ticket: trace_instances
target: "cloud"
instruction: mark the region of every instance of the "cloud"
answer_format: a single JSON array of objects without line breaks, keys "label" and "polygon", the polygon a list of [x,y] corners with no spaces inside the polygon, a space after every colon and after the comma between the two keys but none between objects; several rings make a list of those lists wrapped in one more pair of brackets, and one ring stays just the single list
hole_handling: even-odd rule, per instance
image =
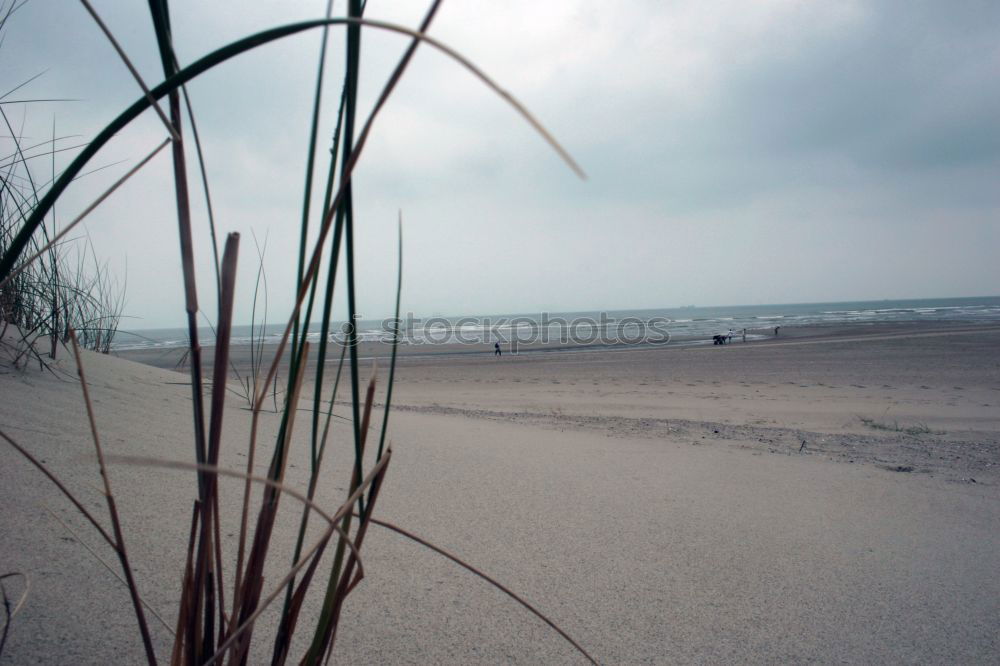
[{"label": "cloud", "polygon": [[[381,117],[355,176],[359,277],[367,315],[386,314],[392,305],[396,216],[403,210],[407,258],[405,308],[447,313],[873,298],[981,293],[1000,276],[984,250],[996,242],[1000,153],[1000,4],[989,2],[698,2],[631,0],[615,3],[469,0],[444,4],[430,32],[472,59],[531,108],[583,165],[590,179],[582,184],[504,102],[451,60],[423,46]],[[221,66],[190,84],[222,229],[244,233],[241,282],[251,284],[255,265],[249,233],[268,234],[267,267],[274,311],[290,307],[319,30],[276,43]],[[89,137],[139,95],[134,83],[82,10],[66,8],[63,22],[48,20],[49,6],[39,0],[25,5],[4,42],[11,84],[47,68],[32,94],[78,97],[85,101],[57,107],[59,130]],[[166,271],[175,270],[171,186],[165,161],[90,225],[109,257],[129,256],[130,309],[153,325],[180,321],[179,298],[157,297]],[[178,50],[185,62],[249,32],[322,14],[325,2],[170,3]],[[158,60],[145,7],[107,1],[97,7],[150,82],[159,80]],[[408,41],[399,36],[365,31],[360,110],[366,113]],[[97,163],[139,159],[163,134],[149,113],[102,152]],[[323,165],[339,97],[344,30],[334,29],[319,142]],[[417,26],[427,6],[424,2],[372,3],[369,16]],[[72,211],[124,167],[85,180],[61,209]],[[32,135],[49,136],[52,109],[32,106],[26,120]],[[138,243],[130,235],[138,210],[151,243]],[[199,275],[210,285],[211,266],[205,245],[199,252]],[[196,204],[199,239],[207,232],[201,203]],[[207,288],[203,308],[215,307]]]}]

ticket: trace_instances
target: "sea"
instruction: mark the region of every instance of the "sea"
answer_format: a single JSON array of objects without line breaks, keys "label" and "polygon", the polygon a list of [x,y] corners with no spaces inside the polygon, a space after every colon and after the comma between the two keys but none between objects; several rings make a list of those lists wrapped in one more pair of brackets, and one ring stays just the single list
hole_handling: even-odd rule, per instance
[{"label": "sea", "polygon": [[[925,321],[987,324],[1000,322],[1000,296],[981,297],[699,307],[692,305],[673,308],[422,317],[404,314],[400,322],[359,318],[356,335],[362,341],[389,341],[398,330],[401,345],[420,345],[453,342],[470,344],[551,342],[571,340],[578,342],[664,342],[669,339],[691,343],[710,343],[713,335],[739,335],[746,329],[748,339],[771,337],[775,327],[917,321]],[[165,349],[189,346],[187,328],[119,329],[111,349],[118,351],[156,348]],[[231,344],[278,343],[284,330],[284,322],[258,323],[254,325],[233,326]],[[328,335],[338,341],[346,336],[346,323],[331,322]],[[214,330],[207,326],[198,329],[201,346],[214,345]],[[322,330],[320,323],[314,322],[308,326],[307,339],[318,340]]]}]

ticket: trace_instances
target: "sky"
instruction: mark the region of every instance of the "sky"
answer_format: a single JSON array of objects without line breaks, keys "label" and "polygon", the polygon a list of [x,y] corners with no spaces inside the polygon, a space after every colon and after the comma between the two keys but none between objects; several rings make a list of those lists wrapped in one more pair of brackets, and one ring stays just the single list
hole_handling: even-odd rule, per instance
[{"label": "sky", "polygon": [[[380,116],[354,176],[359,313],[373,319],[391,314],[395,296],[397,219],[401,214],[404,240],[403,310],[420,316],[996,295],[1000,282],[1000,3],[992,1],[739,2],[446,0],[428,33],[463,54],[525,104],[575,158],[588,176],[580,180],[505,102],[452,60],[424,45]],[[263,264],[270,320],[289,314],[293,296],[311,110],[321,32],[313,30],[255,50],[206,73],[188,85],[204,149],[218,233],[241,233],[236,322],[249,323],[257,270]],[[30,0],[11,18],[0,46],[0,95],[40,72],[40,77],[4,100],[65,97],[76,101],[3,105],[27,145],[59,137],[63,149],[85,143],[142,93],[83,6],[69,0]],[[101,259],[126,287],[125,328],[182,326],[185,315],[170,155],[166,150],[87,218],[86,231]],[[326,0],[170,1],[175,48],[182,65],[236,39],[266,28],[324,15]],[[57,205],[57,223],[66,223],[166,137],[164,126],[149,110],[109,143],[87,166],[102,169],[76,181]],[[91,1],[151,88],[163,78],[145,2]],[[363,35],[359,112],[366,116],[409,39],[370,28]],[[214,271],[203,194],[188,138],[200,306],[207,320],[215,321]],[[320,172],[324,174],[342,79],[344,29],[332,29],[320,134]],[[369,0],[366,16],[416,28],[428,2]],[[39,177],[52,175],[50,157],[31,161]],[[57,153],[55,170],[66,167],[78,148]],[[347,11],[343,0],[334,1],[334,15]]]}]

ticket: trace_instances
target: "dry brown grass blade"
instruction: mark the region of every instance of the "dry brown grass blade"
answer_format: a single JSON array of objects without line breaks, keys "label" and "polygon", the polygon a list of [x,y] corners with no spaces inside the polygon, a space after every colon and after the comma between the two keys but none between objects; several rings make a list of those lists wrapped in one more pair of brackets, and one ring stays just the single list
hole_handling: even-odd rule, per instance
[{"label": "dry brown grass blade", "polygon": [[[308,550],[270,595],[232,632],[220,646],[215,654],[206,664],[211,663],[232,646],[235,640],[251,627],[262,611],[274,600],[284,587],[318,549],[323,541],[335,532],[344,539],[353,556],[358,556],[360,565],[360,555],[353,542],[336,523],[345,516],[349,514],[354,503],[372,484],[377,477],[384,472],[391,458],[391,449],[372,469],[355,491],[333,514],[329,514],[301,493],[269,478],[250,475],[249,480],[272,488],[276,491],[292,496],[320,515],[329,525],[324,537]],[[208,465],[181,461],[170,461],[139,457],[123,456],[112,456],[108,459],[114,463],[187,470],[208,471],[218,475],[241,479],[248,477],[244,473]]]},{"label": "dry brown grass blade", "polygon": [[71,341],[92,436],[98,461],[99,469],[105,486],[105,497],[111,520],[115,539],[114,546],[124,572],[146,653],[147,661],[152,665],[156,664],[155,653],[143,610],[143,606],[137,584],[134,579],[127,552],[115,501],[106,467],[86,378],[75,331],[69,327],[69,336]]},{"label": "dry brown grass blade", "polygon": [[[267,376],[262,392],[254,402],[263,402],[263,392],[273,379],[294,323],[298,317],[303,303],[318,269],[323,247],[336,211],[340,207],[345,188],[350,182],[353,170],[362,152],[375,119],[394,89],[413,52],[409,50],[390,77],[358,136],[355,147],[342,170],[342,181],[321,226],[307,270],[303,274],[300,290]],[[579,177],[586,180],[586,175],[569,154],[517,99],[470,61],[450,47],[423,32],[414,30],[392,23],[360,18],[343,18],[340,22],[369,26],[409,35],[420,41],[428,43],[453,58],[511,105],[550,145]]]},{"label": "dry brown grass blade", "polygon": [[[221,467],[183,461],[175,461],[144,457],[110,455],[107,459],[110,463],[137,466],[145,466],[179,470],[196,471],[209,471],[219,476],[240,479],[248,479],[252,482],[273,488],[277,492],[288,495],[303,504],[327,522],[339,520],[350,511],[351,505],[359,496],[360,492],[354,492],[332,515],[299,491],[267,477],[255,475],[248,475],[244,472],[226,469]],[[371,472],[363,484],[366,488],[370,483]],[[379,464],[372,470],[381,469],[383,465]]]},{"label": "dry brown grass blade", "polygon": [[29,595],[31,586],[30,579],[27,575],[19,572],[11,572],[0,575],[0,581],[9,578],[16,577],[20,577],[24,582],[25,589],[23,591],[18,601],[14,606],[12,610],[9,609],[8,620],[12,620],[17,614],[26,602]]},{"label": "dry brown grass blade", "polygon": [[[261,391],[255,396],[251,429],[250,453],[248,457],[248,472],[254,455],[260,407],[263,403],[267,388],[274,379],[291,331],[317,273],[324,244],[332,224],[335,211],[339,208],[346,189],[350,182],[353,169],[359,158],[376,116],[393,90],[412,53],[412,49],[401,61],[383,90],[375,107],[367,119],[356,145],[343,169],[342,181],[321,226],[307,270],[304,274],[294,306],[280,340]],[[412,31],[395,25],[361,19],[347,21],[371,25],[409,34],[416,39],[429,42],[454,57],[507,101],[550,143],[577,174],[585,179],[585,175],[568,154],[527,110],[509,93],[501,88],[480,70],[453,50],[421,32]],[[249,484],[245,487],[243,511],[238,549],[236,596],[240,603],[234,597],[234,612],[244,601],[242,597],[244,571],[242,566],[247,529],[249,498]],[[247,570],[251,569],[248,561]]]},{"label": "dry brown grass blade", "polygon": [[[336,532],[344,539],[350,552],[359,558],[359,570],[361,566],[360,555],[355,548],[355,544],[336,523],[351,513],[351,508],[361,495],[371,486],[375,479],[387,466],[391,458],[391,449],[374,466],[357,488],[333,514],[328,513],[300,492],[268,478],[204,464],[129,456],[109,456],[108,461],[115,464],[122,464],[157,467],[168,469],[208,471],[220,476],[243,479],[270,487],[278,492],[289,495],[316,513],[329,524],[327,532],[331,535]],[[282,586],[286,585],[305,563],[308,559],[320,546],[318,541],[300,560],[271,595],[221,643],[229,650],[236,638],[250,627],[263,610],[265,605],[270,604]],[[217,658],[223,651],[221,645],[213,659]]]},{"label": "dry brown grass blade", "polygon": [[370,522],[395,532],[412,540],[444,556],[492,585],[520,604],[553,629],[568,642],[591,663],[595,665],[599,663],[581,646],[564,631],[527,601],[493,578],[444,549],[431,543],[412,533],[388,522],[370,518]]},{"label": "dry brown grass blade", "polygon": [[[309,566],[298,585],[291,599],[288,610],[282,619],[286,624],[287,636],[293,636],[304,599],[329,540],[327,537],[322,543],[313,556]],[[276,656],[274,666],[283,666],[286,662],[290,645],[286,641]]]},{"label": "dry brown grass blade", "polygon": [[[343,22],[380,28],[409,35],[434,47],[454,59],[514,108],[556,152],[575,174],[586,181],[587,175],[576,162],[554,137],[527,109],[520,101],[469,60],[447,45],[423,32],[411,29],[392,23],[370,19],[344,17]],[[363,139],[359,139],[358,148],[363,144]],[[376,105],[376,111],[381,105],[380,101]]]},{"label": "dry brown grass blade", "polygon": [[[50,508],[45,506],[46,511],[82,546],[120,582],[127,586],[126,580],[115,570],[113,566],[97,553],[92,547]],[[145,600],[141,600],[144,606],[163,626],[171,635],[176,634],[174,630]]]},{"label": "dry brown grass blade", "polygon": [[[359,570],[357,580],[352,584],[352,578],[356,561],[355,553],[352,553],[345,564],[344,569],[338,582],[331,616],[330,629],[325,650],[327,661],[332,653],[342,607],[348,593],[363,577],[363,571]],[[361,450],[364,451],[370,426],[370,418],[374,400],[377,372],[377,365],[373,363],[372,374],[367,388],[361,427]],[[372,482],[368,504],[364,511],[364,516],[355,535],[355,545],[360,548],[367,530],[367,519],[372,513],[377,496],[380,489],[382,476],[378,475]]]},{"label": "dry brown grass blade", "polygon": [[233,612],[235,613],[241,604],[240,591],[242,587],[242,578],[245,553],[246,536],[248,527],[252,470],[255,462],[256,436],[257,420],[252,416],[252,423],[250,441],[247,458],[247,467],[241,511],[241,516],[237,559],[234,576]]},{"label": "dry brown grass blade", "polygon": [[166,146],[171,142],[167,139],[151,152],[140,162],[119,179],[72,221],[66,226],[38,251],[11,271],[9,275],[0,282],[0,288],[4,287],[11,280],[62,240],[69,232],[125,182],[143,167]]},{"label": "dry brown grass blade", "polygon": [[[332,630],[327,651],[327,661],[332,653],[337,634],[341,612],[347,596],[360,582],[364,577],[364,572],[357,557],[353,551],[345,567],[339,586],[333,615]],[[373,481],[369,495],[369,500],[355,536],[355,546],[360,550],[367,532],[378,496],[382,487],[383,474],[379,474]],[[358,568],[357,575],[353,577],[355,564]]]},{"label": "dry brown grass blade", "polygon": [[216,564],[215,572],[218,590],[219,636],[224,635],[228,628],[227,615],[225,609],[225,605],[222,551],[221,546],[220,519],[219,510],[218,495],[216,491],[213,501],[213,514],[215,530],[215,540],[214,540]]},{"label": "dry brown grass blade", "polygon": [[[318,550],[294,593],[286,597],[286,606],[275,641],[275,649],[272,662],[273,666],[281,666],[287,659],[290,643],[289,639],[294,633],[303,600],[328,542],[325,542]],[[307,493],[308,499],[312,500],[318,484],[328,436],[331,416],[347,348],[345,344],[342,348],[339,365],[327,412],[327,417],[321,441],[310,478]],[[299,557],[309,521],[309,512],[303,512],[293,559]],[[290,580],[290,586],[295,586],[295,580]]]},{"label": "dry brown grass blade", "polygon": [[[207,461],[207,440],[203,386],[202,359],[197,318],[199,310],[190,203],[185,154],[181,128],[180,96],[175,86],[167,94],[171,124],[176,132],[172,144],[173,174],[181,265],[184,291],[184,305],[188,331],[190,367],[190,380],[195,458],[199,464]],[[190,663],[200,662],[200,655],[206,650],[199,646],[200,628],[197,619],[202,607],[202,587],[203,575],[210,575],[205,566],[212,554],[206,542],[209,538],[212,502],[208,496],[206,476],[198,474],[198,489],[202,512],[201,534],[205,536],[199,541],[194,570],[194,596],[189,604],[187,658]],[[150,7],[165,76],[169,77],[176,73],[177,67],[170,39],[166,2],[151,2]],[[206,642],[213,640],[212,611],[209,607],[204,625]],[[210,606],[213,595],[210,578],[205,587],[205,602]]]},{"label": "dry brown grass blade", "polygon": [[260,393],[254,394],[251,410],[251,429],[247,457],[247,465],[242,504],[234,589],[233,608],[234,618],[242,602],[245,551],[248,529],[252,470],[255,462],[256,446],[260,412],[270,383],[274,380],[276,392],[276,375],[278,363],[284,350],[292,323],[291,318],[276,352],[266,379],[261,388]]},{"label": "dry brown grass blade", "polygon": [[[325,655],[329,655],[335,628],[335,619],[342,590],[340,583],[343,571],[344,544],[342,540],[337,546],[331,572],[328,579],[322,608],[312,642],[301,662],[303,664],[316,664]],[[352,466],[350,487],[354,494],[359,486],[361,465],[360,460],[364,455],[376,378],[374,363],[373,370],[367,389],[356,459],[356,464]],[[352,514],[348,513],[344,516],[341,526],[345,532],[350,530]],[[359,508],[363,510],[361,499],[364,494],[358,494]],[[372,480],[373,488],[377,481],[377,476]]]},{"label": "dry brown grass blade", "polygon": [[[237,639],[241,638],[243,633],[249,630],[259,616],[280,594],[288,583],[298,572],[329,539],[333,532],[340,529],[334,525],[330,525],[322,537],[312,546],[306,552],[293,566],[268,596],[261,601],[254,610],[222,643],[214,655],[205,662],[202,666],[208,666],[223,657],[230,648],[237,648],[234,644]],[[232,663],[240,663],[248,647],[244,647],[239,653],[232,658]],[[246,641],[242,645],[247,646]]]},{"label": "dry brown grass blade", "polygon": [[[199,544],[194,570],[195,595],[192,608],[195,614],[189,620],[204,623],[204,653],[214,647],[214,614],[218,601],[219,632],[224,631],[224,590],[222,576],[221,538],[218,517],[217,479],[210,471],[199,471],[200,482],[204,489]],[[212,386],[207,458],[207,465],[217,465],[220,448],[225,407],[225,394],[238,254],[239,234],[232,233],[227,237],[223,259]],[[198,617],[203,607],[205,616]]]},{"label": "dry brown grass blade", "polygon": [[83,5],[98,25],[120,57],[136,81],[174,140],[181,140],[176,131],[152,95],[149,89],[110,30],[87,0],[81,0]]},{"label": "dry brown grass blade", "polygon": [[[242,573],[241,584],[235,588],[234,596],[233,619],[241,624],[253,613],[262,591],[262,572],[269,549],[271,536],[280,498],[280,494],[271,486],[266,486],[259,511],[253,541],[244,572],[237,571],[237,577]],[[280,483],[284,476],[301,387],[309,351],[309,343],[304,343],[301,352],[304,360],[298,365],[291,392],[286,404],[284,438],[280,444],[280,456],[276,454],[267,475]],[[233,647],[237,662],[242,663],[252,637],[252,630],[247,630],[247,636]],[[252,418],[251,438],[254,439],[259,411],[254,411]],[[241,524],[241,549],[244,528]]]},{"label": "dry brown grass blade", "polygon": [[[27,575],[20,572],[9,572],[0,575],[0,595],[2,598],[5,614],[5,619],[2,632],[0,635],[0,656],[2,656],[7,637],[9,632],[10,624],[27,600],[30,592],[30,579]],[[2,582],[6,579],[20,577],[24,583],[24,590],[12,610],[6,589]]]},{"label": "dry brown grass blade", "polygon": [[181,658],[184,648],[184,629],[186,625],[186,620],[189,614],[190,600],[192,596],[193,576],[193,561],[195,541],[200,510],[199,502],[195,500],[193,504],[191,521],[184,573],[181,587],[182,591],[177,619],[175,638],[171,658],[171,666],[181,666]]},{"label": "dry brown grass blade", "polygon": [[55,475],[50,472],[41,462],[0,429],[0,436],[49,479],[71,502],[91,524],[111,547],[115,549],[116,543],[107,532],[94,517],[76,498]]}]

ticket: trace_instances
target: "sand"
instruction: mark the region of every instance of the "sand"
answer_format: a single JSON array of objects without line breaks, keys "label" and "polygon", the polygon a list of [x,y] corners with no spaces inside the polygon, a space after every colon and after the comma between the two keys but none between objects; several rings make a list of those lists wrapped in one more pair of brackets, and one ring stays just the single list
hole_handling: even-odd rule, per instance
[{"label": "sand", "polygon": [[[1000,348],[996,326],[894,326],[797,331],[783,328],[781,339],[722,347],[601,348],[492,357],[489,349],[406,350],[400,360],[390,428],[395,454],[377,514],[453,551],[527,597],[604,663],[833,662],[996,663],[1000,619]],[[498,592],[439,556],[386,531],[372,531],[364,547],[367,577],[347,603],[335,655],[341,663],[580,663],[580,657],[543,624]],[[83,539],[111,563],[114,557],[47,481],[7,445],[0,446],[0,573],[19,570],[32,578],[28,603],[13,623],[1,664],[142,662],[142,650],[125,590],[76,539]],[[103,518],[98,476],[73,365],[64,353],[51,372],[0,364],[0,429],[39,456]],[[191,460],[190,391],[182,374],[122,359],[88,354],[84,359],[107,452]],[[147,602],[173,623],[194,480],[185,473],[116,464],[111,470],[137,578]],[[242,467],[249,415],[234,389],[227,414],[223,464]],[[336,420],[331,471],[320,501],[334,508],[347,479],[348,426]],[[297,513],[285,504],[268,578],[274,581],[289,560]],[[304,481],[305,438],[300,429],[288,478]],[[240,488],[231,482],[223,487],[222,515],[236,514]],[[167,657],[171,636],[152,619],[160,658]],[[277,418],[264,416],[265,442],[272,440]],[[258,638],[266,638],[274,617],[264,617]],[[236,350],[237,365],[246,364],[247,350]],[[44,507],[73,527],[69,534]]]}]

